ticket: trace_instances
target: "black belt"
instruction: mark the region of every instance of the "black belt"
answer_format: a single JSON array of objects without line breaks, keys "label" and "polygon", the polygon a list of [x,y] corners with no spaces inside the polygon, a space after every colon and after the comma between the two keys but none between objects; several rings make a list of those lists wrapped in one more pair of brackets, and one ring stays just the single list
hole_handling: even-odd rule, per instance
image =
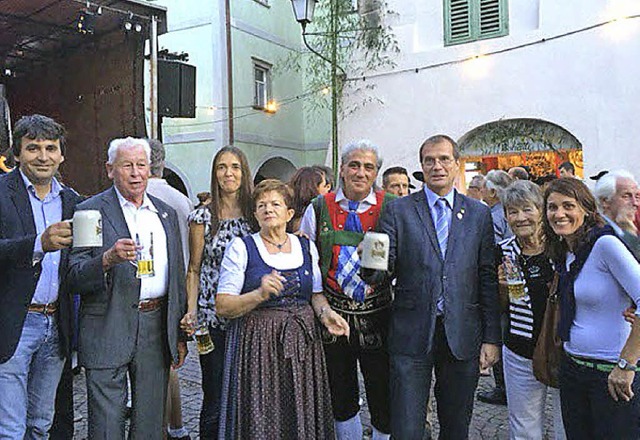
[{"label": "black belt", "polygon": [[364,302],[358,302],[342,293],[335,292],[326,285],[324,291],[326,297],[332,309],[346,314],[355,315],[368,314],[389,308],[392,300],[391,289],[388,287],[373,292],[373,294],[365,296]]}]

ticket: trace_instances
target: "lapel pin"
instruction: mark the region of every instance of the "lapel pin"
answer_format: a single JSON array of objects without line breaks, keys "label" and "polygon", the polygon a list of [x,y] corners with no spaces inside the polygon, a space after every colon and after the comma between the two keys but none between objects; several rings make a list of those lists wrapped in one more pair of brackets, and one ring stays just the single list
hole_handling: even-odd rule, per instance
[{"label": "lapel pin", "polygon": [[460,221],[463,217],[463,213],[462,211],[457,213],[457,217]]},{"label": "lapel pin", "polygon": [[167,212],[163,212],[162,214],[162,218],[165,219],[168,217],[168,213]]}]

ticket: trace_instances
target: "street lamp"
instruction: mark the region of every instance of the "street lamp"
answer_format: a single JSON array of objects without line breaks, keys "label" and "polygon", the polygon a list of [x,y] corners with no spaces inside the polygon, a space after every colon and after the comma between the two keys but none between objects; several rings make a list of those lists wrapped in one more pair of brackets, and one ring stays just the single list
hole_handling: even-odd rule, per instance
[{"label": "street lamp", "polygon": [[315,7],[317,0],[292,0],[292,4],[296,20],[302,25],[303,31],[307,24],[311,22],[313,18]]},{"label": "street lamp", "polygon": [[330,0],[329,5],[331,12],[331,28],[328,35],[331,39],[331,58],[326,57],[312,47],[307,40],[306,26],[312,21],[317,0],[291,0],[296,20],[301,24],[302,30],[303,41],[307,49],[331,65],[331,86],[332,134],[332,165],[334,173],[334,177],[337,178],[338,170],[338,155],[339,153],[338,144],[338,70],[340,70],[345,78],[347,73],[337,64],[337,38],[338,27],[336,7],[336,0]]}]

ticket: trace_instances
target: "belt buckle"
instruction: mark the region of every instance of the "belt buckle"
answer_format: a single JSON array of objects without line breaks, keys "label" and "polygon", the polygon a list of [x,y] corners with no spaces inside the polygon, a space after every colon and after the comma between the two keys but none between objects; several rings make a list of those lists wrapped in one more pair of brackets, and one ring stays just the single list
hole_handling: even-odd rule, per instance
[{"label": "belt buckle", "polygon": [[145,310],[150,306],[151,300],[147,299],[145,300],[139,301],[138,308],[138,310],[144,311]]}]

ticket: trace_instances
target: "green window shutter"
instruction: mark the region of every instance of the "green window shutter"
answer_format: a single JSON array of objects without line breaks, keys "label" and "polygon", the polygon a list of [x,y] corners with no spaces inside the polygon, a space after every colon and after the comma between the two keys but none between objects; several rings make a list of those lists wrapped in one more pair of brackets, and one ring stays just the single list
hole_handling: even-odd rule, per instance
[{"label": "green window shutter", "polygon": [[507,30],[508,14],[506,14],[507,2],[503,0],[480,0],[479,5],[479,32],[477,36],[479,39],[505,35]]},{"label": "green window shutter", "polygon": [[452,45],[468,41],[471,37],[471,0],[445,0],[445,45]]},{"label": "green window shutter", "polygon": [[489,38],[503,36],[508,34],[508,0],[444,0],[445,4],[444,10],[445,14],[445,45],[454,45]]}]

